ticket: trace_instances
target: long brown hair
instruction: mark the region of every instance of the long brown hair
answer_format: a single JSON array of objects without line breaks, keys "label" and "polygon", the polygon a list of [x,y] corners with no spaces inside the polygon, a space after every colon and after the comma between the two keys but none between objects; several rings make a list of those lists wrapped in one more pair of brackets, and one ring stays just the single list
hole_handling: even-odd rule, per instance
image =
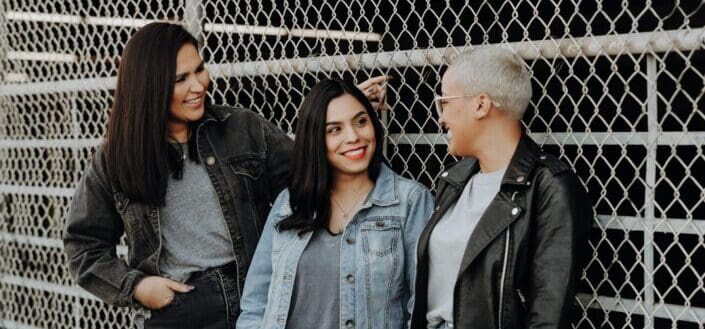
[{"label": "long brown hair", "polygon": [[326,134],[326,117],[328,105],[332,100],[345,94],[351,95],[364,106],[372,124],[377,144],[368,168],[368,176],[373,182],[377,180],[382,165],[385,161],[382,149],[383,137],[383,127],[371,104],[364,94],[352,83],[344,80],[326,79],[316,84],[306,96],[300,108],[294,144],[290,183],[288,187],[290,194],[290,204],[293,214],[279,222],[277,228],[281,230],[296,230],[300,234],[326,227],[329,222],[331,205],[330,198],[333,183],[331,168],[327,157]]},{"label": "long brown hair", "polygon": [[[176,177],[180,179],[182,164],[180,150],[169,145],[168,138],[167,122],[174,87],[177,53],[184,44],[192,44],[198,48],[198,41],[180,25],[160,22],[155,22],[144,26],[131,37],[122,53],[114,99],[108,122],[105,141],[103,145],[108,176],[115,189],[123,193],[132,200],[158,206],[163,205],[169,174],[174,171]],[[193,160],[197,160],[195,152],[189,152]],[[194,142],[190,141],[190,149],[195,150]]]}]

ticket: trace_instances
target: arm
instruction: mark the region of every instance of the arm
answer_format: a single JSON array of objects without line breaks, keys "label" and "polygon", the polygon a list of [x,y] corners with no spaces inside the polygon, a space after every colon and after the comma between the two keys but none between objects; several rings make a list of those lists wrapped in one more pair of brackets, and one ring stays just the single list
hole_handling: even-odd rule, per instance
[{"label": "arm", "polygon": [[527,309],[526,328],[570,328],[572,317],[572,306],[575,294],[574,289],[580,273],[587,250],[589,230],[594,216],[585,191],[575,175],[570,170],[551,177],[547,175],[540,184],[540,194],[537,199],[534,238],[534,254],[530,277],[527,283]]},{"label": "arm", "polygon": [[419,237],[432,213],[434,205],[433,197],[429,191],[423,187],[419,187],[414,193],[414,200],[410,205],[410,209],[405,224],[403,235],[405,254],[405,275],[404,300],[407,301],[407,312],[405,312],[405,321],[408,327],[414,304],[414,290],[416,266],[416,245]]},{"label": "arm", "polygon": [[237,321],[236,328],[240,329],[253,328],[260,328],[262,324],[265,311],[268,300],[268,295],[272,272],[272,243],[275,232],[274,221],[276,211],[280,208],[282,203],[288,199],[288,194],[285,190],[277,198],[269,215],[261,237],[258,244],[248,271],[240,304],[241,312]]},{"label": "arm", "polygon": [[293,140],[286,135],[282,130],[272,123],[262,119],[264,122],[264,129],[265,139],[267,146],[266,167],[266,171],[269,182],[270,202],[286,187],[288,183],[293,146]]},{"label": "arm", "polygon": [[114,205],[112,190],[104,177],[98,174],[98,169],[100,157],[96,156],[85,172],[75,192],[64,229],[63,239],[70,273],[80,286],[107,303],[122,306],[135,306],[132,296],[135,284],[146,275],[142,272],[129,268],[125,262],[116,256],[116,246],[124,229],[122,221]]}]

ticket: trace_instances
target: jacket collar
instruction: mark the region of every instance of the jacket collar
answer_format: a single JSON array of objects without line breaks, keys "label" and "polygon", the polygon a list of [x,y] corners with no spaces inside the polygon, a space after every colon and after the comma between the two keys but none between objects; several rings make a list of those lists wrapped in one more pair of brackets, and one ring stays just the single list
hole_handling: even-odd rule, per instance
[{"label": "jacket collar", "polygon": [[206,107],[206,110],[204,114],[203,122],[213,121],[220,122],[224,122],[231,114],[231,112],[226,110],[223,106],[213,105],[208,104]]},{"label": "jacket collar", "polygon": [[395,174],[386,164],[382,163],[379,173],[371,194],[367,200],[363,204],[361,208],[367,208],[373,205],[382,206],[387,206],[397,204],[400,202],[399,191],[397,179]]},{"label": "jacket collar", "polygon": [[[508,184],[511,185],[524,185],[528,182],[529,176],[532,171],[535,164],[536,160],[540,153],[540,148],[526,133],[522,133],[520,140],[504,175],[502,181],[502,185]],[[479,171],[479,161],[475,158],[464,158],[447,171],[442,173],[440,179],[456,187],[464,187],[472,175]]]},{"label": "jacket collar", "polygon": [[[396,175],[386,164],[382,163],[379,174],[372,191],[368,198],[364,202],[360,209],[370,208],[372,205],[383,206],[388,206],[400,203],[398,183]],[[279,217],[283,218],[289,216],[293,213],[289,202],[289,198],[287,198],[287,202],[285,202],[276,210]]]}]

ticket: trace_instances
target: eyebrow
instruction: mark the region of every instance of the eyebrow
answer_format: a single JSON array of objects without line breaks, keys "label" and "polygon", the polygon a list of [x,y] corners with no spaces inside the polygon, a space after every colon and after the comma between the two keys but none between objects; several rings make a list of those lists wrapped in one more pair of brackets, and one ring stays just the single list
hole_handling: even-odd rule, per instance
[{"label": "eyebrow", "polygon": [[[184,72],[180,73],[177,73],[175,77],[176,80],[178,80],[183,77],[187,75],[187,74],[191,72]],[[202,60],[198,66],[195,68],[198,69],[204,67],[204,61]]]},{"label": "eyebrow", "polygon": [[[361,111],[354,115],[351,120],[353,120],[357,118],[362,115],[367,114],[366,110],[361,110]],[[326,122],[326,125],[340,124],[342,122],[336,121],[332,121],[330,122]]]}]

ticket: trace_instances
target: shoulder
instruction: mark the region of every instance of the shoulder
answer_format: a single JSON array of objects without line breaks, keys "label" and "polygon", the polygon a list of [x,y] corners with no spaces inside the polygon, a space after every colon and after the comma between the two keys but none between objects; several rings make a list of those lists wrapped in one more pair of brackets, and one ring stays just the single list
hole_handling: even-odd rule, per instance
[{"label": "shoulder", "polygon": [[567,172],[573,172],[570,166],[553,155],[542,151],[536,159],[536,166],[538,170],[546,170],[552,175],[558,175]]},{"label": "shoulder", "polygon": [[394,173],[398,191],[399,191],[399,198],[410,206],[426,197],[433,199],[430,191],[427,187],[420,183],[416,181],[402,176],[396,173]]},{"label": "shoulder", "polygon": [[542,151],[536,161],[535,172],[535,176],[534,180],[541,193],[545,196],[556,195],[563,195],[564,196],[573,195],[577,192],[582,194],[584,191],[582,184],[570,165],[562,161],[553,155],[543,152]]},{"label": "shoulder", "polygon": [[89,164],[84,171],[84,175],[86,179],[92,180],[101,185],[102,188],[109,191],[113,190],[112,186],[109,182],[107,168],[107,164],[105,154],[105,140],[96,147],[92,155],[91,160]]},{"label": "shoulder", "polygon": [[233,122],[233,118],[236,121],[254,122],[252,121],[260,122],[264,122],[266,121],[262,116],[255,112],[246,108],[240,107],[236,107],[224,105],[210,105],[209,110],[213,112],[215,116],[220,116],[227,117],[226,122]]},{"label": "shoulder", "polygon": [[273,204],[271,209],[271,213],[275,215],[275,223],[292,214],[293,212],[290,205],[290,194],[288,188],[284,188],[279,194],[275,200]]},{"label": "shoulder", "polygon": [[395,173],[395,178],[400,190],[410,192],[407,194],[415,194],[427,192],[430,192],[428,188],[422,184],[417,181],[407,178]]}]

